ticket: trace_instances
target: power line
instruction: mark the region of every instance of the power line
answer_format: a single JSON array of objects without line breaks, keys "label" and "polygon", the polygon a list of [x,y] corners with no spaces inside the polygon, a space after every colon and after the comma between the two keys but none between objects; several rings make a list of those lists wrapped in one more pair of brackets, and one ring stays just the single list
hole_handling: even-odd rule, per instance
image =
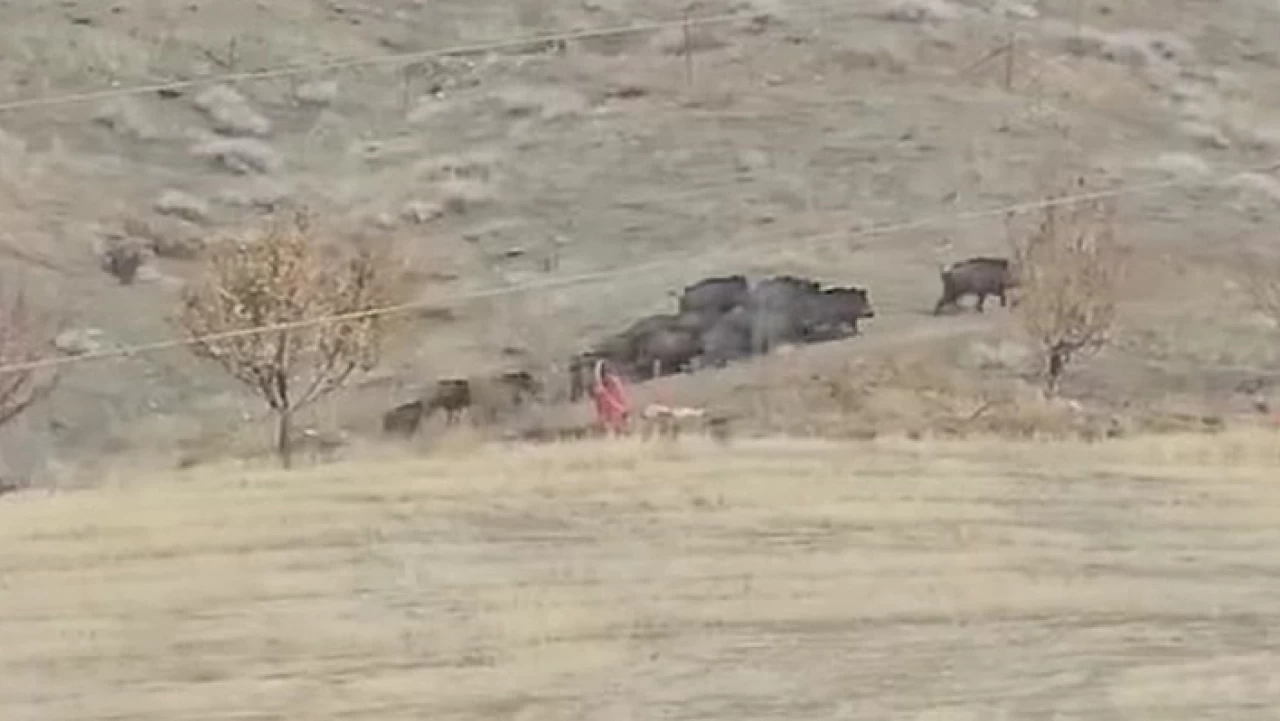
[{"label": "power line", "polygon": [[[584,30],[541,34],[416,52],[388,54],[201,77],[193,79],[13,101],[0,104],[0,111],[55,105],[184,88],[210,83],[275,78],[320,71],[383,64],[405,64],[436,57],[474,54],[539,43],[605,37],[675,28],[721,24],[749,19],[752,14],[734,13]],[[271,332],[404,312],[441,303],[466,301],[531,291],[551,289],[647,272],[705,254],[677,254],[649,262],[617,269],[584,273],[515,286],[506,286],[352,313],[232,331],[193,338],[167,340],[65,357],[56,357],[12,364],[0,364],[0,374],[130,355]],[[1174,180],[1021,203],[1001,207],[938,215],[851,231],[844,230],[813,234],[791,241],[790,246],[837,237],[858,238],[910,230],[949,220],[961,221],[1087,201],[1197,183]],[[1203,184],[1220,184],[1245,173],[1274,170],[1275,163],[1259,168],[1241,170]],[[839,13],[841,17],[884,18],[880,13]],[[706,188],[688,193],[674,194],[671,199],[709,194]],[[803,13],[823,12],[837,3],[802,9]]]},{"label": "power line", "polygon": [[[21,99],[0,102],[0,112],[89,101],[172,90],[180,90],[207,84],[281,78],[329,70],[338,70],[377,65],[404,65],[434,58],[473,55],[530,45],[560,41],[602,38],[635,33],[655,32],[666,29],[710,26],[769,16],[768,12],[743,12],[701,16],[686,16],[679,19],[628,24],[581,30],[568,30],[505,38],[428,50],[368,55],[358,57],[281,66],[259,70],[213,74],[187,79]],[[833,18],[858,18],[887,22],[891,21],[885,12],[851,11],[831,13],[833,9],[845,9],[847,4],[839,0],[788,10],[788,14],[795,16],[810,16],[830,13]],[[988,53],[998,55],[1004,47],[998,47]],[[1021,27],[1031,21],[1018,21]]]},{"label": "power line", "polygon": [[[688,16],[677,19],[572,31],[560,31],[500,39],[428,50],[370,55],[311,63],[281,66],[261,70],[213,74],[187,79],[13,100],[0,102],[0,112],[50,106],[183,89],[209,84],[281,78],[330,70],[338,70],[377,65],[405,65],[435,58],[473,55],[530,45],[563,41],[604,38],[635,33],[654,32],[667,29],[709,26],[769,16],[766,12],[753,13],[740,12],[703,16]],[[826,14],[835,9],[845,9],[846,2],[837,1],[789,10],[790,14],[804,16]],[[853,11],[833,13],[834,17],[888,21],[885,12]],[[1003,48],[996,48],[992,53],[999,54]]]},{"label": "power line", "polygon": [[[659,193],[647,196],[622,200],[615,200],[611,207],[626,207],[641,204],[662,205],[679,203],[693,199],[714,198],[724,191],[731,190],[748,182],[757,182],[765,184],[762,192],[774,188],[787,191],[792,189],[770,183],[769,177],[753,175],[742,176],[728,182],[718,183],[694,189],[671,193]],[[811,103],[820,107],[836,106],[865,100],[865,92],[851,95],[832,97]],[[504,229],[556,226],[553,222],[541,217],[534,217],[503,225]],[[720,113],[705,113],[680,109],[676,109],[674,114],[713,118],[722,117]],[[60,272],[83,275],[69,268],[59,268]],[[784,98],[790,103],[792,98]],[[1084,112],[1093,112],[1087,108]],[[735,195],[732,199],[741,199]],[[1110,116],[1100,115],[1106,119]]]},{"label": "power line", "polygon": [[[475,54],[507,48],[559,40],[588,39],[657,31],[665,29],[715,25],[761,17],[767,13],[744,13],[740,12],[698,17],[688,16],[675,20],[631,24],[576,31],[566,31],[508,38],[423,51],[374,55],[308,64],[286,66],[257,71],[208,75],[192,79],[24,99],[0,102],[0,112],[89,101],[225,82],[283,77],[326,70],[384,64],[406,64],[429,58]],[[727,184],[644,199],[645,202],[675,202],[717,193],[733,184]],[[819,3],[799,10],[795,14],[805,15],[825,13],[834,8],[844,8],[844,2]],[[833,17],[852,18],[885,19],[882,13],[850,11],[834,13]],[[519,222],[519,227],[539,225],[543,222],[536,219]]]},{"label": "power line", "polygon": [[[659,268],[687,262],[707,253],[696,252],[691,254],[674,254],[654,261],[615,269],[578,274],[514,286],[497,287],[349,313],[235,330],[195,337],[174,339],[86,353],[74,356],[52,357],[17,363],[0,365],[0,375],[104,359],[115,358],[205,343],[211,343],[261,334],[400,313],[445,303],[455,303],[540,290],[546,290],[650,272]],[[908,231],[947,221],[964,221],[1030,211],[1189,185],[1218,186],[1249,173],[1270,172],[1280,168],[1280,162],[1274,161],[1266,165],[1240,169],[1206,181],[1176,179],[1152,183],[1119,186],[1115,188],[1041,199],[996,207],[941,214],[874,226],[854,231],[842,230],[811,234],[791,241],[789,246],[840,237],[852,239]],[[756,244],[748,242],[732,249],[735,253]]]},{"label": "power line", "polygon": [[[670,28],[719,24],[758,17],[762,14],[727,13],[713,16],[687,17],[676,20],[632,24],[580,31],[568,31],[510,38],[425,51],[367,56],[305,65],[293,65],[258,71],[212,75],[186,80],[19,100],[0,103],[0,111],[46,106],[187,87],[217,82],[280,77],[322,70],[388,63],[408,63],[427,58],[470,54],[556,40],[579,39],[655,31]],[[826,14],[834,18],[861,18],[885,20],[884,13],[859,11],[828,13],[833,8],[843,8],[843,2],[817,4],[794,11],[799,15]],[[646,199],[645,202],[675,202],[717,193],[735,183],[726,184]],[[823,100],[822,105],[837,104],[864,99],[864,93]],[[543,224],[535,219],[519,223],[520,227]]]},{"label": "power line", "polygon": [[[0,102],[0,112],[59,105],[165,91],[179,90],[207,84],[281,78],[317,72],[387,64],[404,65],[440,57],[473,55],[529,45],[562,41],[604,38],[635,33],[654,32],[667,29],[716,25],[746,20],[766,13],[739,13],[693,16],[674,20],[639,23],[576,31],[565,31],[516,37],[428,50],[365,56],[299,65],[292,65],[260,70],[207,75],[196,78]],[[800,10],[805,14],[823,12],[846,5],[841,2],[831,2]],[[870,19],[883,19],[883,14],[854,11],[839,14],[840,17],[864,17]]]}]

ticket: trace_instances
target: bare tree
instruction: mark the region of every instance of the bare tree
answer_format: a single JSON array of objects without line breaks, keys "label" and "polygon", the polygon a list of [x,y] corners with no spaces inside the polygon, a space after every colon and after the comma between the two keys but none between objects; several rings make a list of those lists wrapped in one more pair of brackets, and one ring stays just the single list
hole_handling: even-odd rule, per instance
[{"label": "bare tree", "polygon": [[[1024,329],[1037,345],[1044,361],[1043,373],[1046,393],[1056,395],[1067,367],[1080,357],[1100,350],[1109,340],[1116,318],[1124,254],[1115,234],[1115,206],[1109,197],[1064,203],[1065,192],[1058,191],[1048,196],[1039,225],[1031,232],[1014,238],[1014,268],[1020,287],[1016,310]],[[1077,190],[1085,187],[1082,179],[1076,182]]]},{"label": "bare tree", "polygon": [[376,311],[390,304],[398,293],[390,275],[394,266],[386,255],[363,250],[341,253],[317,243],[304,212],[285,220],[274,220],[262,237],[231,240],[215,245],[207,256],[204,278],[186,290],[178,321],[193,339],[193,353],[217,362],[224,370],[258,394],[277,418],[276,450],[283,467],[292,466],[292,422],[297,411],[343,386],[356,371],[370,371],[379,361],[388,320]]},{"label": "bare tree", "polygon": [[1249,276],[1249,289],[1256,309],[1280,328],[1280,263],[1261,257],[1252,260]]},{"label": "bare tree", "polygon": [[30,305],[24,292],[20,290],[11,293],[5,288],[0,288],[0,382],[0,426],[7,424],[44,398],[54,389],[58,375],[51,367],[42,368],[36,365],[47,356],[53,347],[53,339],[56,329],[53,323]]},{"label": "bare tree", "polygon": [[[1274,329],[1280,332],[1280,259],[1274,256],[1267,257],[1257,253],[1251,258],[1247,274],[1248,288],[1254,308],[1268,320]],[[1276,346],[1280,350],[1280,341]]]}]

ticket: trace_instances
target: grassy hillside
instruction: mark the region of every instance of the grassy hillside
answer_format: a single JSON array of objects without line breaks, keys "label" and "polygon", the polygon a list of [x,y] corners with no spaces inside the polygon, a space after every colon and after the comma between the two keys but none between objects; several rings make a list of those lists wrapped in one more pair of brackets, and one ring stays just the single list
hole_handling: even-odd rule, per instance
[{"label": "grassy hillside", "polygon": [[712,719],[919,719],[1062,718],[1148,720],[1269,718],[1280,698],[1273,627],[1276,621],[1280,446],[1274,435],[1228,434],[1086,444],[757,441],[724,448],[700,444],[586,444],[439,456],[430,460],[356,462],[292,474],[222,468],[175,476],[119,475],[98,489],[61,496],[13,495],[0,501],[0,706],[12,720],[201,719]]},{"label": "grassy hillside", "polygon": [[[1000,218],[951,222],[878,237],[857,234],[874,224],[1032,199],[1049,171],[1083,170],[1113,184],[1185,179],[1188,186],[1124,198],[1122,231],[1139,253],[1120,343],[1071,392],[1109,415],[1128,411],[1111,401],[1159,406],[1157,415],[1232,413],[1238,384],[1274,372],[1277,344],[1247,307],[1235,275],[1247,250],[1266,247],[1280,189],[1272,173],[1252,173],[1215,188],[1195,185],[1227,171],[1272,160],[1279,149],[1277,10],[1251,1],[1174,3],[886,1],[861,4],[760,0],[747,3],[699,3],[695,16],[740,12],[742,20],[471,54],[378,64],[52,105],[0,111],[0,243],[5,268],[30,282],[74,330],[96,329],[101,347],[170,338],[169,310],[202,245],[256,221],[266,207],[301,201],[325,210],[330,233],[374,237],[404,250],[423,298],[441,297],[450,312],[425,314],[403,333],[376,387],[354,391],[313,423],[368,434],[379,411],[438,375],[521,364],[560,384],[555,364],[587,340],[668,305],[669,292],[705,274],[790,272],[870,287],[879,314],[865,338],[842,344],[835,366],[802,354],[726,374],[712,374],[662,392],[753,410],[772,392],[818,395],[847,362],[900,364],[899,349],[911,345],[915,365],[967,369],[961,385],[990,383],[989,365],[963,360],[1016,341],[1003,321],[926,318],[937,291],[937,263],[1004,248]],[[181,3],[130,0],[99,6],[19,0],[0,7],[8,44],[0,68],[5,101],[470,44],[528,35],[682,18],[684,4],[598,0],[583,3],[415,2],[365,4],[308,1]],[[256,406],[222,376],[179,350],[74,367],[51,404],[6,438],[5,463],[19,476],[47,461],[184,444],[223,448]],[[121,239],[151,245],[156,253],[135,285],[122,287],[98,267],[102,248]],[[458,293],[616,270],[604,281],[475,302],[449,302]],[[805,417],[750,411],[749,422],[774,431],[814,424]],[[988,58],[1013,36],[1013,63]],[[626,268],[663,259],[679,259],[639,274]],[[905,380],[893,392],[919,391]]]}]

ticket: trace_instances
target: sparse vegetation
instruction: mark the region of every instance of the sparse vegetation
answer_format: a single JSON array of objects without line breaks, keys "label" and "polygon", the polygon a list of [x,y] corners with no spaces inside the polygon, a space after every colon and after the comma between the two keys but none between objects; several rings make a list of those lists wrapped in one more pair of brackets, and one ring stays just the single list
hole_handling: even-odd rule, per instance
[{"label": "sparse vegetation", "polygon": [[191,152],[196,157],[207,159],[218,166],[238,175],[263,174],[277,174],[284,168],[284,161],[280,154],[269,144],[256,138],[240,137],[223,138],[219,137],[206,140],[192,147]]},{"label": "sparse vegetation", "polygon": [[198,257],[204,248],[206,241],[203,228],[177,217],[168,217],[160,215],[146,220],[136,217],[125,217],[121,223],[124,234],[141,242],[155,257],[179,260],[192,260]]},{"label": "sparse vegetation", "polygon": [[33,307],[23,290],[13,290],[13,284],[6,281],[0,288],[0,428],[12,421],[49,394],[55,386],[58,376],[57,371],[51,368],[22,367],[11,370],[3,370],[14,365],[21,366],[44,359],[52,349],[56,328],[51,319]]},{"label": "sparse vegetation", "polygon": [[1249,289],[1255,305],[1259,312],[1263,313],[1276,327],[1280,329],[1280,263],[1259,258],[1252,264],[1249,277]]},{"label": "sparse vegetation", "polygon": [[[1113,199],[1105,198],[1066,203],[1057,203],[1069,193],[1061,188],[1049,195],[1038,226],[1028,234],[1014,237],[1015,273],[1022,288],[1015,307],[1024,329],[1042,353],[1045,390],[1050,395],[1056,394],[1069,365],[1079,358],[1102,348],[1109,340],[1117,315],[1119,285],[1124,265],[1124,256],[1115,232]],[[1084,186],[1082,178],[1073,192],[1079,192]]]},{"label": "sparse vegetation", "polygon": [[[385,254],[368,251],[342,253],[324,245],[312,232],[306,214],[302,212],[275,219],[261,237],[230,240],[215,245],[208,254],[204,277],[186,290],[178,322],[192,338],[194,352],[219,364],[225,371],[256,393],[277,417],[276,451],[283,466],[290,467],[292,458],[292,420],[299,410],[342,387],[355,372],[372,370],[378,362],[388,320],[372,312],[391,303],[397,296],[391,274],[393,267]],[[324,318],[332,321],[307,324]]]},{"label": "sparse vegetation", "polygon": [[192,223],[201,223],[205,221],[209,213],[209,208],[207,203],[201,199],[181,191],[169,189],[161,194],[154,203],[155,211],[163,215],[170,215]]},{"label": "sparse vegetation", "polygon": [[228,135],[255,136],[266,136],[271,133],[272,125],[269,120],[251,107],[247,99],[233,88],[221,85],[209,88],[195,97],[193,103],[201,111],[206,114],[216,132]]}]

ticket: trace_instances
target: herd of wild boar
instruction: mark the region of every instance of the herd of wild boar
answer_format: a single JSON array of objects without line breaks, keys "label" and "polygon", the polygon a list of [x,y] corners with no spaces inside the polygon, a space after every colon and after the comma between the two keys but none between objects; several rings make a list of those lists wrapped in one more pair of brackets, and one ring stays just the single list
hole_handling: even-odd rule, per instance
[{"label": "herd of wild boar", "polygon": [[585,387],[584,374],[597,360],[604,360],[615,370],[632,379],[641,380],[689,370],[698,366],[718,366],[752,355],[765,354],[782,344],[797,344],[833,340],[857,334],[859,320],[875,316],[866,290],[854,287],[822,288],[818,282],[793,276],[774,276],[751,286],[745,276],[733,275],[707,278],[684,289],[675,312],[644,317],[618,333],[610,336],[571,361],[571,399],[577,399]]},{"label": "herd of wild boar", "polygon": [[[815,281],[790,275],[771,276],[752,284],[742,275],[708,277],[683,289],[674,312],[644,317],[573,357],[569,364],[569,397],[572,402],[583,396],[597,360],[603,361],[624,377],[637,381],[709,367],[719,367],[736,360],[768,353],[779,346],[827,342],[859,334],[859,321],[876,317],[867,289],[855,287],[824,287]],[[462,410],[479,407],[492,420],[496,407],[513,408],[541,395],[542,385],[526,371],[513,371],[489,377],[440,379],[426,396],[399,405],[382,416],[385,432],[413,434],[425,418],[437,410],[445,411],[447,422],[454,422]],[[933,310],[935,316],[967,296],[977,296],[976,309],[981,312],[987,296],[997,297],[1003,307],[1008,304],[1007,291],[1018,285],[1006,258],[976,257],[940,269],[942,293]]]}]

